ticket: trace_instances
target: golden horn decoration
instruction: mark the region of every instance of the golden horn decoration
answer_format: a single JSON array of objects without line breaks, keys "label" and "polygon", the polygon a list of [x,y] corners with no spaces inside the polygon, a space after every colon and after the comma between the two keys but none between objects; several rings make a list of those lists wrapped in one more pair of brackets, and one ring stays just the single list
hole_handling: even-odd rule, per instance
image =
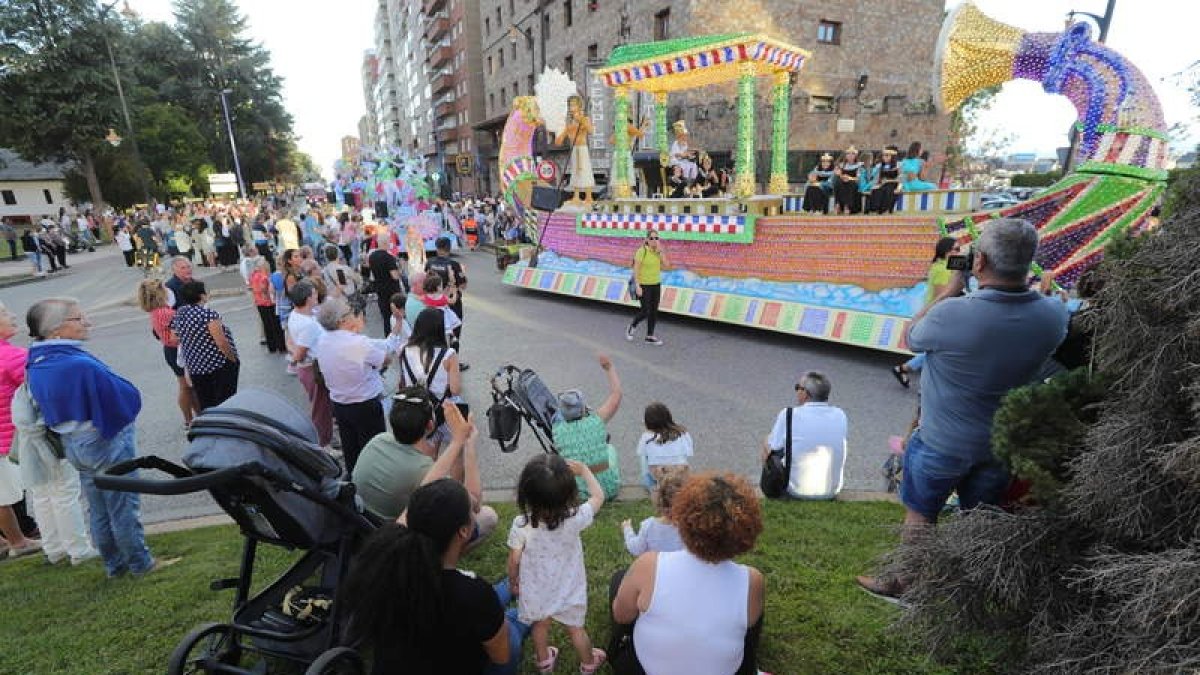
[{"label": "golden horn decoration", "polygon": [[943,111],[948,113],[956,108],[967,98],[980,89],[1010,81],[1013,77],[1013,63],[1025,31],[995,20],[984,14],[971,2],[964,2],[947,16],[939,38],[934,69],[934,90],[939,93]]}]

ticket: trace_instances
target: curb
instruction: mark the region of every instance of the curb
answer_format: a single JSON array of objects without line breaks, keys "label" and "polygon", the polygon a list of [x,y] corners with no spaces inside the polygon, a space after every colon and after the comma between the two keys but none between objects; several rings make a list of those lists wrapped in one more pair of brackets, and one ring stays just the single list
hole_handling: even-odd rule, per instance
[{"label": "curb", "polygon": [[24,275],[16,276],[0,279],[0,288],[4,288],[22,285],[50,278],[45,275],[41,276],[29,274]]},{"label": "curb", "polygon": [[[213,515],[190,517],[149,523],[144,526],[146,534],[159,534],[183,531],[206,527],[236,524],[225,512]],[[843,502],[882,502],[899,503],[898,495],[894,493],[861,490],[857,491],[843,490],[834,501]],[[511,488],[492,488],[483,490],[483,503],[510,503],[515,501],[515,486]],[[649,497],[644,487],[627,485],[622,487],[616,500],[621,502],[648,501]]]}]

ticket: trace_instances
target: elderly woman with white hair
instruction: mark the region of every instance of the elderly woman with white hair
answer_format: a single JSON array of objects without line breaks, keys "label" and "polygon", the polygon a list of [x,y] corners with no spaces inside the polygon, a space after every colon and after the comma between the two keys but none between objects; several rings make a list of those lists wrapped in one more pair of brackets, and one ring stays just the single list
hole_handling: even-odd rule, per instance
[{"label": "elderly woman with white hair", "polygon": [[27,378],[28,389],[41,412],[45,425],[62,439],[66,458],[79,473],[84,495],[88,502],[92,538],[103,559],[109,578],[128,573],[139,577],[158,567],[146,545],[139,515],[140,500],[137,493],[101,490],[94,483],[95,474],[133,458],[137,454],[134,423],[141,408],[141,398],[137,388],[83,348],[91,326],[77,300],[67,298],[49,298],[36,303],[27,313],[26,321],[34,341],[29,350]]},{"label": "elderly woman with white hair", "polygon": [[370,338],[362,334],[366,324],[363,308],[338,297],[326,298],[316,312],[316,321],[326,330],[312,351],[333,402],[333,416],[337,421],[347,473],[352,471],[362,447],[377,434],[387,430],[382,401],[384,388],[381,370],[388,361],[391,350],[388,340]]}]

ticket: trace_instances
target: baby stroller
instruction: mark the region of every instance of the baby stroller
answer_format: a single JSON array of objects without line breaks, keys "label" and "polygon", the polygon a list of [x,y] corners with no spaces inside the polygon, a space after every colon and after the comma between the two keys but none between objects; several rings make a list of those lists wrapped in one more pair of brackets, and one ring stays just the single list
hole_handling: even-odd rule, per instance
[{"label": "baby stroller", "polygon": [[498,442],[503,453],[513,452],[517,449],[523,420],[529,425],[543,450],[548,453],[557,453],[553,440],[553,422],[557,412],[557,399],[533,370],[519,368],[513,365],[505,365],[490,379],[493,403],[487,412],[489,437]]},{"label": "baby stroller", "polygon": [[[337,590],[348,569],[353,549],[377,525],[355,506],[353,484],[340,482],[341,467],[317,445],[317,434],[309,418],[276,393],[247,389],[195,418],[188,435],[190,442],[182,466],[152,455],[116,465],[95,479],[99,488],[159,495],[177,495],[206,490],[237,523],[245,539],[238,577],[213,581],[212,590],[235,589],[232,621],[202,625],[183,639],[171,655],[167,673],[220,673],[241,674],[266,673],[269,659],[310,667],[307,673],[365,673],[360,656],[338,642],[345,618],[337,599]],[[258,594],[250,597],[257,547],[260,542],[304,551],[298,560]],[[142,478],[133,473],[138,469],[158,470],[170,476],[166,479]]]}]

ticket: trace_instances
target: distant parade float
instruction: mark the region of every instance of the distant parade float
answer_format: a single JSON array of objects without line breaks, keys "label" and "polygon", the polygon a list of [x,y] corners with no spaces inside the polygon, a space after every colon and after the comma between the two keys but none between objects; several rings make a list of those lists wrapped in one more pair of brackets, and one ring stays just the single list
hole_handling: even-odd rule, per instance
[{"label": "distant parade float", "polygon": [[[1088,24],[1076,23],[1060,33],[1028,33],[990,19],[968,2],[947,16],[938,42],[935,88],[947,113],[978,90],[1014,79],[1038,80],[1047,93],[1066,95],[1078,111],[1079,159],[1074,171],[1033,199],[995,211],[979,211],[976,189],[937,190],[906,173],[905,159],[893,166],[885,213],[837,215],[804,212],[805,193],[790,193],[787,178],[788,123],[792,76],[808,62],[809,52],[760,34],[728,34],[619,46],[595,75],[614,90],[613,148],[608,199],[573,201],[540,218],[531,207],[531,191],[539,182],[534,140],[546,105],[565,112],[569,92],[556,85],[557,99],[518,97],[504,130],[499,166],[504,196],[524,222],[538,255],[507,267],[503,281],[514,286],[620,304],[634,305],[627,291],[632,256],[650,229],[667,241],[672,268],[663,272],[662,311],[894,352],[906,352],[904,330],[924,301],[926,272],[935,241],[946,234],[967,244],[995,217],[1015,217],[1030,220],[1042,234],[1034,273],[1052,272],[1056,282],[1068,288],[1101,259],[1107,241],[1144,228],[1165,187],[1168,137],[1158,99],[1142,73],[1113,50],[1091,40]],[[684,124],[667,122],[667,100],[672,92],[724,82],[737,82],[737,137],[728,197],[666,197],[667,173],[693,173],[707,156],[691,147]],[[629,123],[630,94],[636,90],[655,97],[655,130],[676,129],[674,143],[663,133],[655,133],[660,169],[659,192],[637,198],[630,140],[639,131]],[[755,194],[755,82],[761,76],[772,81],[771,149],[766,194]],[[884,158],[895,163],[895,147]]]}]

